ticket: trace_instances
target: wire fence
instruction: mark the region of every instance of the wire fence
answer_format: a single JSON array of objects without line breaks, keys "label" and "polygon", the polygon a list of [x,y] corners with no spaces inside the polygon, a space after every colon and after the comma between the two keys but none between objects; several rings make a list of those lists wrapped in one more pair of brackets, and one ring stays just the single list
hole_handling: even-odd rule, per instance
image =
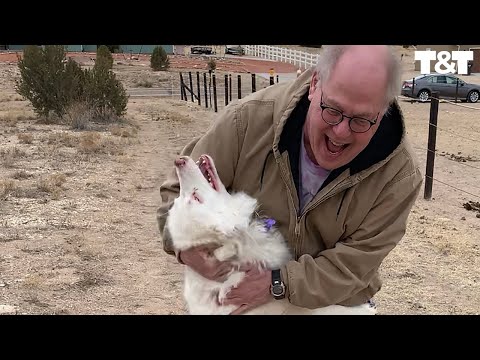
[{"label": "wire fence", "polygon": [[[443,158],[448,161],[453,161],[458,164],[467,168],[474,169],[475,174],[480,175],[480,166],[473,165],[469,162],[479,162],[480,160],[468,155],[467,157],[443,152],[439,153],[436,147],[436,140],[437,134],[436,130],[438,130],[455,135],[455,137],[467,140],[476,143],[480,143],[480,136],[476,139],[473,137],[465,136],[457,132],[437,126],[437,118],[439,111],[439,103],[446,103],[463,108],[466,108],[480,111],[480,108],[465,105],[439,98],[438,96],[430,96],[431,102],[429,125],[428,148],[420,147],[414,144],[413,148],[417,150],[426,151],[427,155],[427,168],[425,176],[426,180],[425,191],[425,198],[429,198],[431,195],[431,183],[434,181],[442,185],[456,190],[460,192],[474,197],[480,200],[480,190],[478,193],[474,193],[468,190],[462,188],[458,185],[454,185],[449,182],[441,180],[433,176],[434,168],[433,162],[436,157]],[[469,188],[480,189],[480,187],[473,184],[468,184]],[[411,98],[401,96],[399,97],[411,100]],[[426,189],[429,184],[430,189]]]},{"label": "wire fence", "polygon": [[[241,82],[241,78],[237,78],[235,83],[232,83],[232,77],[228,75],[215,79],[215,75],[210,74],[201,76],[184,76],[180,72],[180,88],[176,94],[186,101],[190,100],[208,108],[218,111],[218,106],[226,105],[236,98],[241,98],[258,90],[256,83],[256,78],[255,74],[251,74],[253,80],[248,85]],[[480,177],[480,166],[473,165],[471,162],[480,162],[480,159],[476,159],[470,156],[466,157],[461,157],[453,154],[443,153],[438,153],[437,148],[426,148],[413,145],[416,150],[426,151],[427,155],[427,170],[424,178],[451,188],[474,197],[480,199],[480,192],[476,194],[445,181],[439,179],[433,176],[433,168],[429,176],[428,162],[429,154],[434,156],[439,155],[449,161],[453,161],[462,166],[478,171]],[[463,135],[451,130],[440,127],[430,119],[429,123],[429,127],[454,135],[456,137],[480,144],[480,139]],[[480,111],[480,107],[467,106],[459,103],[432,96],[429,98],[435,100],[437,104],[446,103],[463,108]],[[275,79],[272,75],[270,79],[270,85],[275,84]],[[470,184],[467,186],[480,190],[480,187]],[[403,96],[398,98],[411,100],[413,99]],[[202,81],[195,83],[195,79],[205,79]],[[186,79],[193,79],[190,82]]]}]

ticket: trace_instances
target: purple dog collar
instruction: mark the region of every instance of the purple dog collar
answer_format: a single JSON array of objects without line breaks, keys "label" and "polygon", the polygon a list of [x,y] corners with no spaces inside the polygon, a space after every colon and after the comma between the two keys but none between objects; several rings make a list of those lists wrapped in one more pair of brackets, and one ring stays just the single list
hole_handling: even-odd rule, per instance
[{"label": "purple dog collar", "polygon": [[268,231],[276,224],[276,221],[274,219],[270,218],[266,219],[264,221],[265,230]]}]

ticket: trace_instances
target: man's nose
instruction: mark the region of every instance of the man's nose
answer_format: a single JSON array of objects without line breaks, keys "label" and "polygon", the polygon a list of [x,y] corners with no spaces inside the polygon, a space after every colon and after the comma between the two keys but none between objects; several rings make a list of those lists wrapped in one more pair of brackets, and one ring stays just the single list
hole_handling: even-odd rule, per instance
[{"label": "man's nose", "polygon": [[336,125],[332,126],[334,134],[337,136],[341,138],[346,138],[350,136],[352,132],[350,128],[349,122],[349,118],[344,118],[343,121]]}]

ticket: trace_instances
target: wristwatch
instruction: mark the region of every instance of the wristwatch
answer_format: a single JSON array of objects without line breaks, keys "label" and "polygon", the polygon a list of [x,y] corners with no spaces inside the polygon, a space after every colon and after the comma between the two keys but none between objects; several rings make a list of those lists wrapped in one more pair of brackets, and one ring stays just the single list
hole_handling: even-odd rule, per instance
[{"label": "wristwatch", "polygon": [[278,269],[274,270],[272,270],[271,293],[276,300],[279,300],[285,298],[286,289],[284,283],[282,282],[281,275],[281,271]]}]

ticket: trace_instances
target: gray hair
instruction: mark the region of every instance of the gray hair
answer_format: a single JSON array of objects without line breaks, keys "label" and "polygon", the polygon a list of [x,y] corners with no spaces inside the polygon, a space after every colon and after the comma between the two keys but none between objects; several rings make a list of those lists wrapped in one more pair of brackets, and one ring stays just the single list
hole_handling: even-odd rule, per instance
[{"label": "gray hair", "polygon": [[[317,76],[320,83],[324,83],[328,81],[331,72],[341,57],[352,45],[324,45],[322,48],[316,67]],[[387,82],[387,86],[385,94],[385,106],[386,108],[395,101],[400,92],[402,80],[401,79],[401,72],[402,74],[401,64],[395,55],[392,47],[388,45],[389,54],[386,65],[388,75]]]}]

